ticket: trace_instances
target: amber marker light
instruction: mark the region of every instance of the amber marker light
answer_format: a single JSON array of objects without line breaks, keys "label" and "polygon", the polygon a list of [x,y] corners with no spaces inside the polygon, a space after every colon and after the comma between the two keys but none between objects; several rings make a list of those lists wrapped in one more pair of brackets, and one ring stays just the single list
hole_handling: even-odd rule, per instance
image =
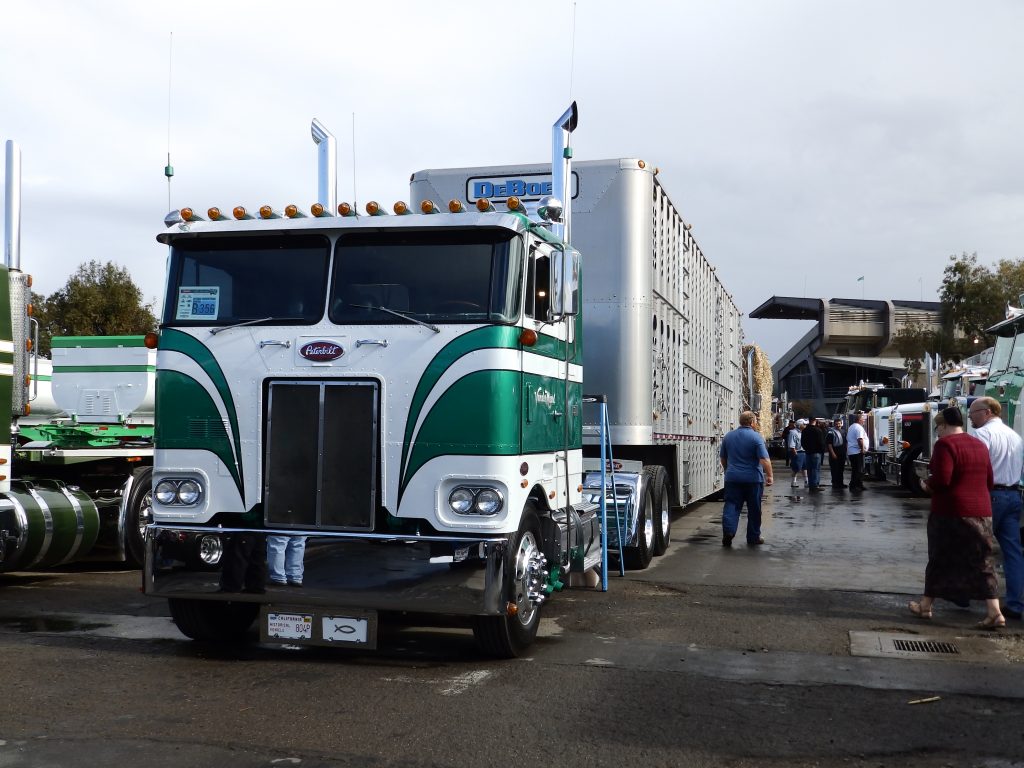
[{"label": "amber marker light", "polygon": [[194,217],[194,213],[193,209],[187,207],[180,210],[180,215],[183,220],[187,222],[192,221]]},{"label": "amber marker light", "polygon": [[549,499],[554,499],[556,495],[557,494],[553,491],[552,491],[548,493]]},{"label": "amber marker light", "polygon": [[520,199],[516,196],[510,196],[506,202],[507,207],[511,211],[523,211],[523,205]]},{"label": "amber marker light", "polygon": [[347,217],[353,215],[353,210],[351,204],[346,202],[338,203],[337,211],[340,216]]},{"label": "amber marker light", "polygon": [[394,203],[393,210],[396,215],[404,215],[410,213],[408,209],[408,205],[403,201],[398,201]]},{"label": "amber marker light", "polygon": [[26,286],[30,288],[31,288],[33,283],[33,279],[31,275],[26,276]]},{"label": "amber marker light", "polygon": [[641,160],[638,161],[638,167],[641,169],[645,169],[646,165],[645,161]]},{"label": "amber marker light", "polygon": [[366,205],[366,212],[370,215],[375,215],[379,212],[380,208],[379,204],[375,201],[371,200]]},{"label": "amber marker light", "polygon": [[532,329],[523,329],[519,336],[519,341],[521,345],[531,347],[537,343],[538,335],[536,331]]},{"label": "amber marker light", "polygon": [[30,317],[33,316],[34,312],[34,308],[33,304],[29,303],[26,307],[26,315]]},{"label": "amber marker light", "polygon": [[262,219],[268,219],[273,217],[273,210],[271,206],[267,205],[260,206],[259,213]]},{"label": "amber marker light", "polygon": [[28,416],[29,415],[31,414],[31,408],[30,404],[26,404],[24,407],[24,415]]},{"label": "amber marker light", "polygon": [[5,458],[0,458],[0,465],[6,465],[8,462],[9,461]]},{"label": "amber marker light", "polygon": [[527,488],[529,484],[528,480],[524,478],[521,482],[520,484],[523,489]]},{"label": "amber marker light", "polygon": [[425,200],[421,202],[420,209],[423,214],[432,214],[439,213],[439,210],[432,200]]},{"label": "amber marker light", "polygon": [[211,221],[219,221],[222,217],[219,208],[215,207],[210,207],[207,212],[209,217]]},{"label": "amber marker light", "polygon": [[246,209],[242,206],[236,206],[233,210],[232,214],[236,220],[241,220],[245,218],[247,214]]},{"label": "amber marker light", "polygon": [[31,352],[33,345],[32,340],[30,339],[26,339],[26,351]]},{"label": "amber marker light", "polygon": [[144,346],[149,349],[157,349],[158,345],[159,335],[155,332],[152,331],[145,334],[144,339]]},{"label": "amber marker light", "polygon": [[483,212],[492,212],[495,210],[493,206],[488,199],[482,198],[477,200],[475,204],[478,211]]},{"label": "amber marker light", "polygon": [[448,208],[450,213],[460,213],[464,211],[464,207],[461,201],[456,199],[451,199],[448,204]]},{"label": "amber marker light", "polygon": [[24,385],[27,389],[31,384],[31,375],[26,375],[25,378]]},{"label": "amber marker light", "polygon": [[285,209],[285,213],[286,217],[291,218],[295,218],[299,212],[297,206],[293,204],[289,204]]},{"label": "amber marker light", "polygon": [[311,211],[312,215],[316,217],[320,217],[324,215],[325,209],[321,203],[317,202],[311,206]]}]

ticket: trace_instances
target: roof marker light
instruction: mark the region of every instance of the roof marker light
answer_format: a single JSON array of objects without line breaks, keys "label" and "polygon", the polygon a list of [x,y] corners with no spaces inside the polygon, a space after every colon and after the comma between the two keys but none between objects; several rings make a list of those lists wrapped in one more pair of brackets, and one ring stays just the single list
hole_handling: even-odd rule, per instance
[{"label": "roof marker light", "polygon": [[285,209],[284,213],[287,218],[304,218],[307,216],[303,211],[299,210],[297,206],[293,204],[289,204]]},{"label": "roof marker light", "polygon": [[236,206],[232,212],[233,217],[237,220],[244,220],[253,219],[254,217],[246,211],[245,206]]},{"label": "roof marker light", "polygon": [[229,218],[227,216],[223,215],[218,207],[210,207],[207,212],[209,219],[212,221],[219,221],[226,220]]},{"label": "roof marker light", "polygon": [[356,214],[353,208],[348,202],[342,202],[338,204],[337,208],[339,216],[346,217],[355,216]]},{"label": "roof marker light", "polygon": [[411,214],[408,205],[403,201],[396,201],[393,207],[393,210],[396,215],[407,215]]},{"label": "roof marker light", "polygon": [[317,202],[312,205],[310,210],[313,217],[328,217],[332,216],[332,213],[326,209],[322,203]]},{"label": "roof marker light", "polygon": [[481,212],[494,212],[495,209],[489,200],[485,198],[481,198],[476,201],[476,208]]},{"label": "roof marker light", "polygon": [[435,214],[440,212],[440,210],[435,204],[432,200],[425,200],[421,202],[420,209],[423,214]]},{"label": "roof marker light", "polygon": [[195,213],[191,208],[186,207],[180,210],[180,215],[183,220],[187,222],[197,221],[201,221],[204,219]]},{"label": "roof marker light", "polygon": [[372,216],[380,216],[387,215],[387,211],[382,208],[378,202],[371,200],[366,204],[365,209],[367,213]]},{"label": "roof marker light", "polygon": [[465,210],[463,205],[461,201],[457,199],[453,199],[449,201],[448,206],[449,212],[454,213],[461,213]]},{"label": "roof marker light", "polygon": [[507,206],[510,211],[521,212],[525,212],[525,207],[518,196],[510,196],[507,201]]},{"label": "roof marker light", "polygon": [[262,205],[259,210],[259,214],[262,219],[270,219],[281,218],[280,214],[275,211],[270,205]]},{"label": "roof marker light", "polygon": [[152,331],[145,334],[144,339],[144,346],[149,349],[156,349],[158,345],[159,335],[157,332]]}]

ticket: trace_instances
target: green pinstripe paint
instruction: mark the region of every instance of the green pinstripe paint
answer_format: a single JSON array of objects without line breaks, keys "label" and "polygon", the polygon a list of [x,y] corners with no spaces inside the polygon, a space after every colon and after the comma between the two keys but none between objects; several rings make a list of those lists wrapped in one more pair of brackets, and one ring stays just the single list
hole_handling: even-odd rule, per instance
[{"label": "green pinstripe paint", "polygon": [[[237,413],[226,378],[217,360],[207,347],[191,336],[173,329],[165,329],[161,332],[158,349],[178,352],[194,360],[210,377],[222,400],[229,420],[237,462],[233,459],[226,464],[230,467],[238,485],[240,494],[244,500],[243,481],[244,473],[240,443]],[[161,406],[159,380],[166,372],[162,371],[157,375],[156,407],[158,413]],[[190,413],[187,407],[181,414]],[[161,419],[157,418],[158,426]]]},{"label": "green pinstripe paint", "polygon": [[54,365],[53,372],[70,373],[113,372],[145,372],[143,373],[155,372],[157,366],[153,365],[110,365],[58,366]]},{"label": "green pinstripe paint", "polygon": [[14,358],[13,352],[0,352],[0,363],[13,364]]},{"label": "green pinstripe paint", "polygon": [[402,479],[399,494],[399,501],[410,476],[406,470],[412,443],[412,436],[425,400],[444,372],[460,358],[474,351],[489,348],[516,348],[518,344],[518,336],[521,329],[513,326],[486,326],[472,330],[454,339],[439,351],[425,368],[413,395],[406,424],[399,475]]},{"label": "green pinstripe paint", "polygon": [[156,381],[157,416],[154,437],[155,442],[161,449],[185,449],[210,451],[216,455],[228,469],[236,483],[240,494],[244,498],[240,469],[236,464],[231,443],[227,437],[217,437],[206,434],[200,439],[190,434],[189,423],[191,419],[220,421],[222,417],[208,391],[193,378],[177,371],[161,370]]},{"label": "green pinstripe paint", "polygon": [[[568,418],[569,449],[582,448],[582,383],[569,381],[569,408],[565,406],[565,381],[559,378],[523,373],[523,400],[522,453],[554,452],[563,448],[566,436],[566,423],[562,420]],[[553,403],[545,402],[545,395],[553,396]],[[553,415],[554,410],[564,415],[557,420]]]},{"label": "green pinstripe paint", "polygon": [[126,335],[124,336],[73,336],[67,337],[57,336],[53,337],[51,347],[56,348],[107,348],[130,347],[144,347],[144,335]]},{"label": "green pinstripe paint", "polygon": [[444,455],[518,455],[520,451],[520,416],[517,408],[508,406],[510,402],[518,402],[521,375],[518,371],[504,370],[482,370],[472,372],[457,381],[436,401],[425,418],[409,456],[409,460],[399,493],[399,501],[409,480],[428,460]]}]

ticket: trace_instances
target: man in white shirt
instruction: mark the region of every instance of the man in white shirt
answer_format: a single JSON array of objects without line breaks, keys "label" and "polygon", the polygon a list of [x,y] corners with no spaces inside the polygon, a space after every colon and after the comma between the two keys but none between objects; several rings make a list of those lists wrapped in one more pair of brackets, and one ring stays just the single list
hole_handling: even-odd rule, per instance
[{"label": "man in white shirt", "polygon": [[1007,618],[1020,620],[1024,606],[1024,554],[1021,547],[1020,528],[1022,506],[1020,483],[1024,462],[1024,439],[1001,420],[1001,404],[992,397],[979,397],[971,403],[968,413],[971,422],[975,429],[974,436],[983,441],[988,448],[993,471],[993,488],[991,494],[993,531],[1002,552],[1006,590],[1002,611]]},{"label": "man in white shirt", "polygon": [[806,483],[807,476],[806,471],[806,455],[801,442],[802,432],[806,427],[808,423],[806,419],[799,419],[796,423],[796,428],[790,431],[787,437],[787,453],[792,471],[792,487],[799,487],[798,477],[802,474]]},{"label": "man in white shirt", "polygon": [[863,491],[862,475],[864,464],[864,453],[867,449],[868,442],[866,430],[863,425],[865,420],[865,414],[858,410],[854,415],[847,433],[847,453],[851,466],[851,476],[849,487],[851,491]]}]

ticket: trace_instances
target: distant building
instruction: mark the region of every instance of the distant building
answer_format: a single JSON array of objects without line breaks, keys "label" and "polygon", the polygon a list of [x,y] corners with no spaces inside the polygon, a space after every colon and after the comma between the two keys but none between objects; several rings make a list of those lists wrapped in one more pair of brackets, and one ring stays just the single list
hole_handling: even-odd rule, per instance
[{"label": "distant building", "polygon": [[816,320],[817,324],[772,366],[776,392],[788,394],[789,402],[811,401],[814,415],[832,414],[850,386],[865,381],[899,385],[899,379],[906,371],[904,359],[895,346],[896,333],[903,327],[914,323],[938,329],[941,323],[941,302],[834,298],[830,299],[785,297],[774,296],[748,314],[753,319],[787,319]]}]

